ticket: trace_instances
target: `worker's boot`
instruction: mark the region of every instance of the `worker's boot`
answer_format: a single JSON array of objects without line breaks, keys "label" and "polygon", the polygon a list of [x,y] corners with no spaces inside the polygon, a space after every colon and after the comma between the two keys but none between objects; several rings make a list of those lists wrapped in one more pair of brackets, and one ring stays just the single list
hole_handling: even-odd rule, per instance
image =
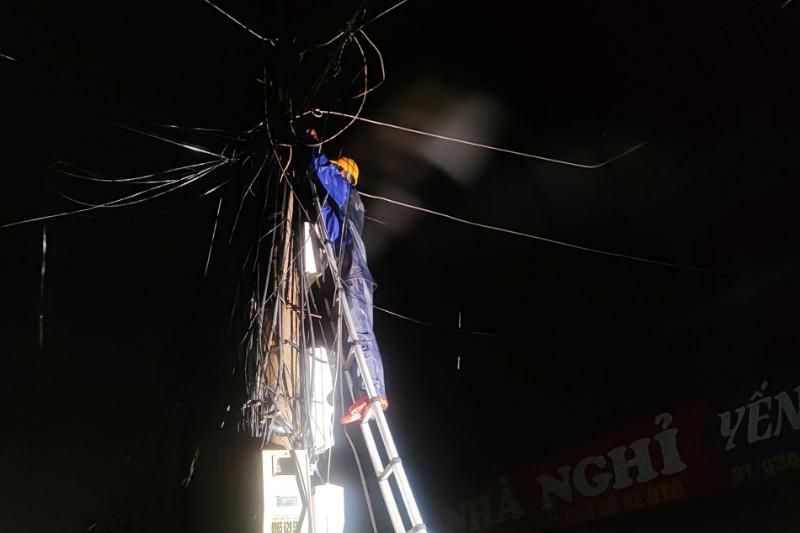
[{"label": "worker's boot", "polygon": [[[363,395],[358,398],[350,407],[345,414],[340,419],[341,424],[349,424],[361,420],[367,412],[371,413],[369,406],[369,396]],[[388,407],[388,402],[385,397],[380,396],[380,405],[382,410],[386,411]]]},{"label": "worker's boot", "polygon": [[[362,412],[362,419],[367,420],[374,414],[373,409],[369,409],[369,403]],[[388,401],[382,396],[379,397],[380,406],[383,411],[386,411],[388,407]]]}]

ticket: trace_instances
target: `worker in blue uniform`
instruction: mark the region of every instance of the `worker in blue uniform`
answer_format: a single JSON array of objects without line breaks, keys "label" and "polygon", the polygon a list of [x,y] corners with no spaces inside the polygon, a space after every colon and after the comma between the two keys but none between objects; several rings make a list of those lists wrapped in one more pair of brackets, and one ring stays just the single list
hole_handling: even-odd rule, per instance
[{"label": "worker in blue uniform", "polygon": [[[312,174],[324,189],[322,212],[328,238],[332,244],[337,257],[341,257],[340,272],[348,305],[350,309],[358,338],[351,340],[360,344],[383,411],[387,409],[382,359],[373,330],[373,294],[376,284],[368,267],[366,251],[362,238],[365,218],[364,204],[355,188],[358,182],[359,170],[354,160],[346,157],[331,160],[316,146],[311,155]],[[341,419],[342,424],[352,423],[363,418],[370,401],[359,368],[355,364],[351,373],[356,399],[353,405],[346,411]],[[317,135],[313,129],[308,132],[317,141]]]}]

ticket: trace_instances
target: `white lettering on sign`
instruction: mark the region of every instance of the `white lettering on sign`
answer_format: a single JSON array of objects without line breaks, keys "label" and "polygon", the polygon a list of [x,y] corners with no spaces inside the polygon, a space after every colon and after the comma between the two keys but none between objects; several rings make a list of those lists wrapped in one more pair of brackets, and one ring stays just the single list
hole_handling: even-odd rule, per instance
[{"label": "white lettering on sign", "polygon": [[[631,472],[634,468],[637,472],[636,479],[636,483],[643,483],[648,482],[656,478],[658,474],[653,468],[650,453],[650,446],[651,440],[649,437],[636,440],[628,446],[620,446],[609,451],[608,454],[612,461],[614,476],[613,488],[618,489],[622,489],[627,488],[633,485],[634,481],[631,477]],[[632,456],[628,459],[628,451],[632,451]]]},{"label": "white lettering on sign", "polygon": [[499,510],[495,520],[497,524],[503,524],[509,520],[516,520],[525,516],[525,513],[511,490],[508,486],[504,485],[501,489],[500,495]]},{"label": "white lettering on sign", "polygon": [[273,521],[271,525],[271,533],[295,533],[299,530],[298,525],[298,521],[294,520],[283,520],[281,521]]},{"label": "white lettering on sign", "polygon": [[[598,496],[606,492],[609,488],[620,489],[628,488],[636,483],[646,483],[661,475],[672,475],[684,470],[688,467],[681,459],[677,443],[678,428],[670,428],[674,417],[668,413],[662,413],[655,417],[654,421],[662,430],[651,437],[637,439],[629,445],[616,447],[609,451],[606,455],[610,461],[610,470],[606,457],[599,455],[589,456],[578,461],[574,468],[570,464],[559,467],[557,477],[549,474],[542,474],[536,477],[542,491],[542,510],[552,509],[554,505],[553,496],[567,503],[573,503],[573,488],[582,495],[589,497]],[[657,472],[653,466],[652,451],[656,446],[661,456],[662,468]]]},{"label": "white lettering on sign", "polygon": [[769,383],[765,380],[750,398],[750,402],[733,410],[729,410],[719,414],[720,424],[720,435],[725,441],[725,450],[729,451],[737,447],[737,437],[743,424],[747,427],[743,430],[748,444],[770,439],[781,435],[786,423],[795,431],[800,430],[800,386],[795,387],[792,391],[782,391],[772,396],[764,395]]},{"label": "white lettering on sign", "polygon": [[[578,492],[586,496],[596,496],[602,494],[607,489],[612,478],[612,473],[601,471],[606,465],[606,459],[602,456],[590,456],[583,459],[576,464],[573,480],[574,485]],[[597,472],[590,481],[587,478],[587,470],[590,466],[595,466]]]}]

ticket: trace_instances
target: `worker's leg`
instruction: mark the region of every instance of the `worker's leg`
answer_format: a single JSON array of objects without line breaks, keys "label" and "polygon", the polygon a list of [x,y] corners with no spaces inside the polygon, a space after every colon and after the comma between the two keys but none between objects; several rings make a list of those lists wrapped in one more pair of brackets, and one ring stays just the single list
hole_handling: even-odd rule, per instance
[{"label": "worker's leg", "polygon": [[[375,284],[370,280],[361,277],[344,280],[345,292],[361,347],[378,396],[385,396],[384,374],[381,356],[373,330],[373,292]],[[350,373],[354,378],[354,384],[358,390],[357,395],[367,394],[359,371]]]}]

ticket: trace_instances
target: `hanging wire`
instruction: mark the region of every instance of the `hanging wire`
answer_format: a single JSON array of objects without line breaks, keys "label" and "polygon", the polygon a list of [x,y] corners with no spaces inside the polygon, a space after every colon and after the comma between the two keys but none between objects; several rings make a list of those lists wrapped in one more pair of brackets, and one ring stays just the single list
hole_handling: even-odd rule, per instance
[{"label": "hanging wire", "polygon": [[127,183],[134,184],[152,184],[174,182],[174,179],[153,179],[161,176],[165,176],[185,170],[211,166],[219,163],[219,160],[211,160],[172,168],[162,171],[140,175],[128,178],[104,178],[94,173],[67,162],[63,161],[56,161],[50,167],[50,169],[64,175],[84,180],[104,183],[123,184]]},{"label": "hanging wire", "polygon": [[561,165],[584,169],[598,169],[606,166],[617,160],[627,156],[654,141],[654,138],[639,143],[610,158],[598,163],[590,164],[580,163],[529,153],[494,146],[443,135],[367,118],[356,115],[335,111],[315,109],[307,111],[299,116],[311,114],[318,118],[325,115],[336,116],[351,119],[347,126],[351,126],[355,121],[359,121],[370,124],[451,142],[488,150]]},{"label": "hanging wire", "polygon": [[[351,34],[362,29],[371,23],[376,21],[385,15],[401,6],[409,0],[401,0],[401,1],[388,8],[377,15],[368,21],[362,24],[357,28],[351,32]],[[330,45],[345,34],[345,31],[343,30],[333,37],[327,41],[323,43],[316,45],[318,47],[324,47]]]},{"label": "hanging wire", "polygon": [[363,24],[358,28],[359,30],[374,22],[378,20],[387,14],[398,8],[407,2],[409,0],[402,0],[381,12],[377,15],[368,21]]},{"label": "hanging wire", "polygon": [[752,0],[751,2],[735,15],[731,21],[724,27],[719,36],[723,36],[737,23],[755,7],[761,0]]},{"label": "hanging wire", "polygon": [[[21,225],[90,212],[99,209],[120,207],[133,205],[148,201],[175,191],[180,188],[195,182],[227,163],[221,162],[213,166],[196,173],[164,183],[159,184],[144,190],[99,204],[92,204],[68,197],[65,198],[86,207],[16,221],[0,225],[0,230]],[[170,184],[174,187],[165,190]]]},{"label": "hanging wire", "polygon": [[[62,194],[63,197],[75,203],[92,208],[116,208],[129,206],[143,203],[176,191],[201,179],[221,166],[226,163],[223,162],[185,177],[161,183],[149,189],[122,198],[99,204],[95,204],[78,200]],[[171,188],[161,189],[171,185]]]},{"label": "hanging wire", "polygon": [[242,194],[237,212],[228,241],[229,245],[233,240],[238,223],[247,195],[252,192],[252,188],[265,167],[270,160],[266,155],[264,159],[254,175],[254,176]]},{"label": "hanging wire", "polygon": [[794,0],[784,0],[779,7],[762,22],[756,27],[751,36],[752,39],[754,37],[767,25],[784,9]]},{"label": "hanging wire", "polygon": [[255,37],[264,42],[266,42],[273,46],[276,46],[277,39],[273,38],[267,38],[262,36],[235,18],[231,15],[220,8],[209,0],[202,0],[206,3],[239,26]]},{"label": "hanging wire", "polygon": [[[381,51],[363,30],[359,30],[359,32],[366,40],[376,53],[379,61],[381,72],[380,81],[370,88],[362,91],[353,97],[354,98],[361,97],[374,91],[384,83],[386,79],[386,74],[384,60]],[[355,36],[353,38],[355,42],[359,42]],[[364,74],[366,77],[366,69]]]},{"label": "hanging wire", "polygon": [[140,128],[128,125],[116,120],[107,119],[109,123],[126,130],[133,132],[172,144],[194,152],[210,155],[214,156],[222,160],[228,161],[230,159],[223,154],[213,152],[203,147],[188,143],[182,142],[149,132]]},{"label": "hanging wire", "polygon": [[463,224],[488,230],[512,235],[591,253],[601,255],[683,270],[711,274],[740,277],[744,275],[731,272],[697,267],[615,252],[580,245],[496,226],[480,223],[422,207],[391,199],[386,197],[369,194],[362,191],[360,195],[369,198],[433,215]]},{"label": "hanging wire", "polygon": [[[281,296],[280,292],[286,289],[287,276],[289,271],[298,267],[304,249],[300,248],[288,258],[288,264],[280,267],[281,272],[275,271],[274,288],[270,293],[267,286],[264,287],[263,295],[258,312],[251,318],[251,324],[248,329],[250,338],[261,338],[258,332],[263,331],[264,317],[267,305],[275,298],[276,305],[272,309],[273,314],[269,336],[266,341],[266,350],[260,351],[265,355],[257,356],[256,368],[259,373],[267,373],[270,362],[267,358],[269,354],[269,348],[272,344],[276,330],[280,339],[286,338],[282,329],[282,323],[277,317],[278,311],[282,305],[286,305],[286,299]],[[271,398],[265,398],[272,405],[277,397],[282,397],[294,403],[297,398],[282,393],[281,381],[286,382],[285,373],[287,369],[280,349],[279,351],[277,369],[275,375],[279,377],[276,390],[270,390]],[[286,201],[298,201],[290,186],[290,182],[286,180],[275,185],[282,184],[287,185],[284,206]],[[271,424],[263,434],[262,445],[270,440],[273,428]],[[271,248],[271,256],[268,269],[271,269],[273,261],[272,257],[276,249],[275,242],[278,233],[273,231],[273,244]],[[281,258],[278,258],[282,264],[286,262],[281,253]],[[260,404],[265,402],[259,400]],[[250,393],[251,400],[253,395]]]},{"label": "hanging wire", "polygon": [[204,277],[208,276],[207,275],[210,262],[216,233],[219,220],[220,213],[222,205],[223,199],[221,196],[219,200],[214,222],[207,258],[204,270]]},{"label": "hanging wire", "polygon": [[[354,37],[353,41],[356,45],[362,57],[363,65],[362,69],[363,73],[363,88],[361,92],[354,97],[361,98],[355,115],[341,114],[351,119],[345,126],[335,133],[327,137],[322,141],[310,144],[307,146],[321,146],[325,143],[333,140],[345,132],[358,120],[366,102],[366,99],[370,91],[369,87],[368,70],[368,60],[364,49],[359,40]],[[305,112],[302,116],[312,113],[316,117],[321,117],[325,112],[318,110],[313,110]],[[328,112],[328,114],[334,114],[334,112]]]},{"label": "hanging wire", "polygon": [[[183,148],[187,150],[217,157],[216,161],[205,161],[130,178],[116,179],[103,178],[62,161],[58,161],[51,165],[51,169],[76,178],[92,181],[111,183],[127,183],[139,185],[154,185],[154,186],[131,194],[100,203],[90,203],[62,194],[62,197],[84,207],[76,209],[16,221],[0,225],[0,230],[21,225],[90,212],[98,209],[117,208],[135,205],[172,193],[197,181],[226,164],[235,161],[222,154],[218,154],[201,147],[154,134],[119,122],[120,121],[108,121],[116,126],[142,134]],[[195,170],[177,178],[168,178],[171,174]],[[214,191],[232,180],[227,181],[213,188]],[[151,179],[156,177],[162,177],[165,179]]]},{"label": "hanging wire", "polygon": [[38,341],[40,352],[43,348],[44,336],[44,298],[45,284],[46,264],[47,242],[47,226],[46,222],[42,224],[42,238],[41,257],[40,280],[39,303],[39,322]]},{"label": "hanging wire", "polygon": [[373,304],[373,308],[386,314],[404,320],[431,328],[438,329],[451,329],[456,332],[461,333],[480,336],[501,337],[507,337],[507,335],[496,333],[471,330],[467,330],[460,327],[455,329],[451,328],[447,328],[440,325],[424,321],[404,315]]}]

